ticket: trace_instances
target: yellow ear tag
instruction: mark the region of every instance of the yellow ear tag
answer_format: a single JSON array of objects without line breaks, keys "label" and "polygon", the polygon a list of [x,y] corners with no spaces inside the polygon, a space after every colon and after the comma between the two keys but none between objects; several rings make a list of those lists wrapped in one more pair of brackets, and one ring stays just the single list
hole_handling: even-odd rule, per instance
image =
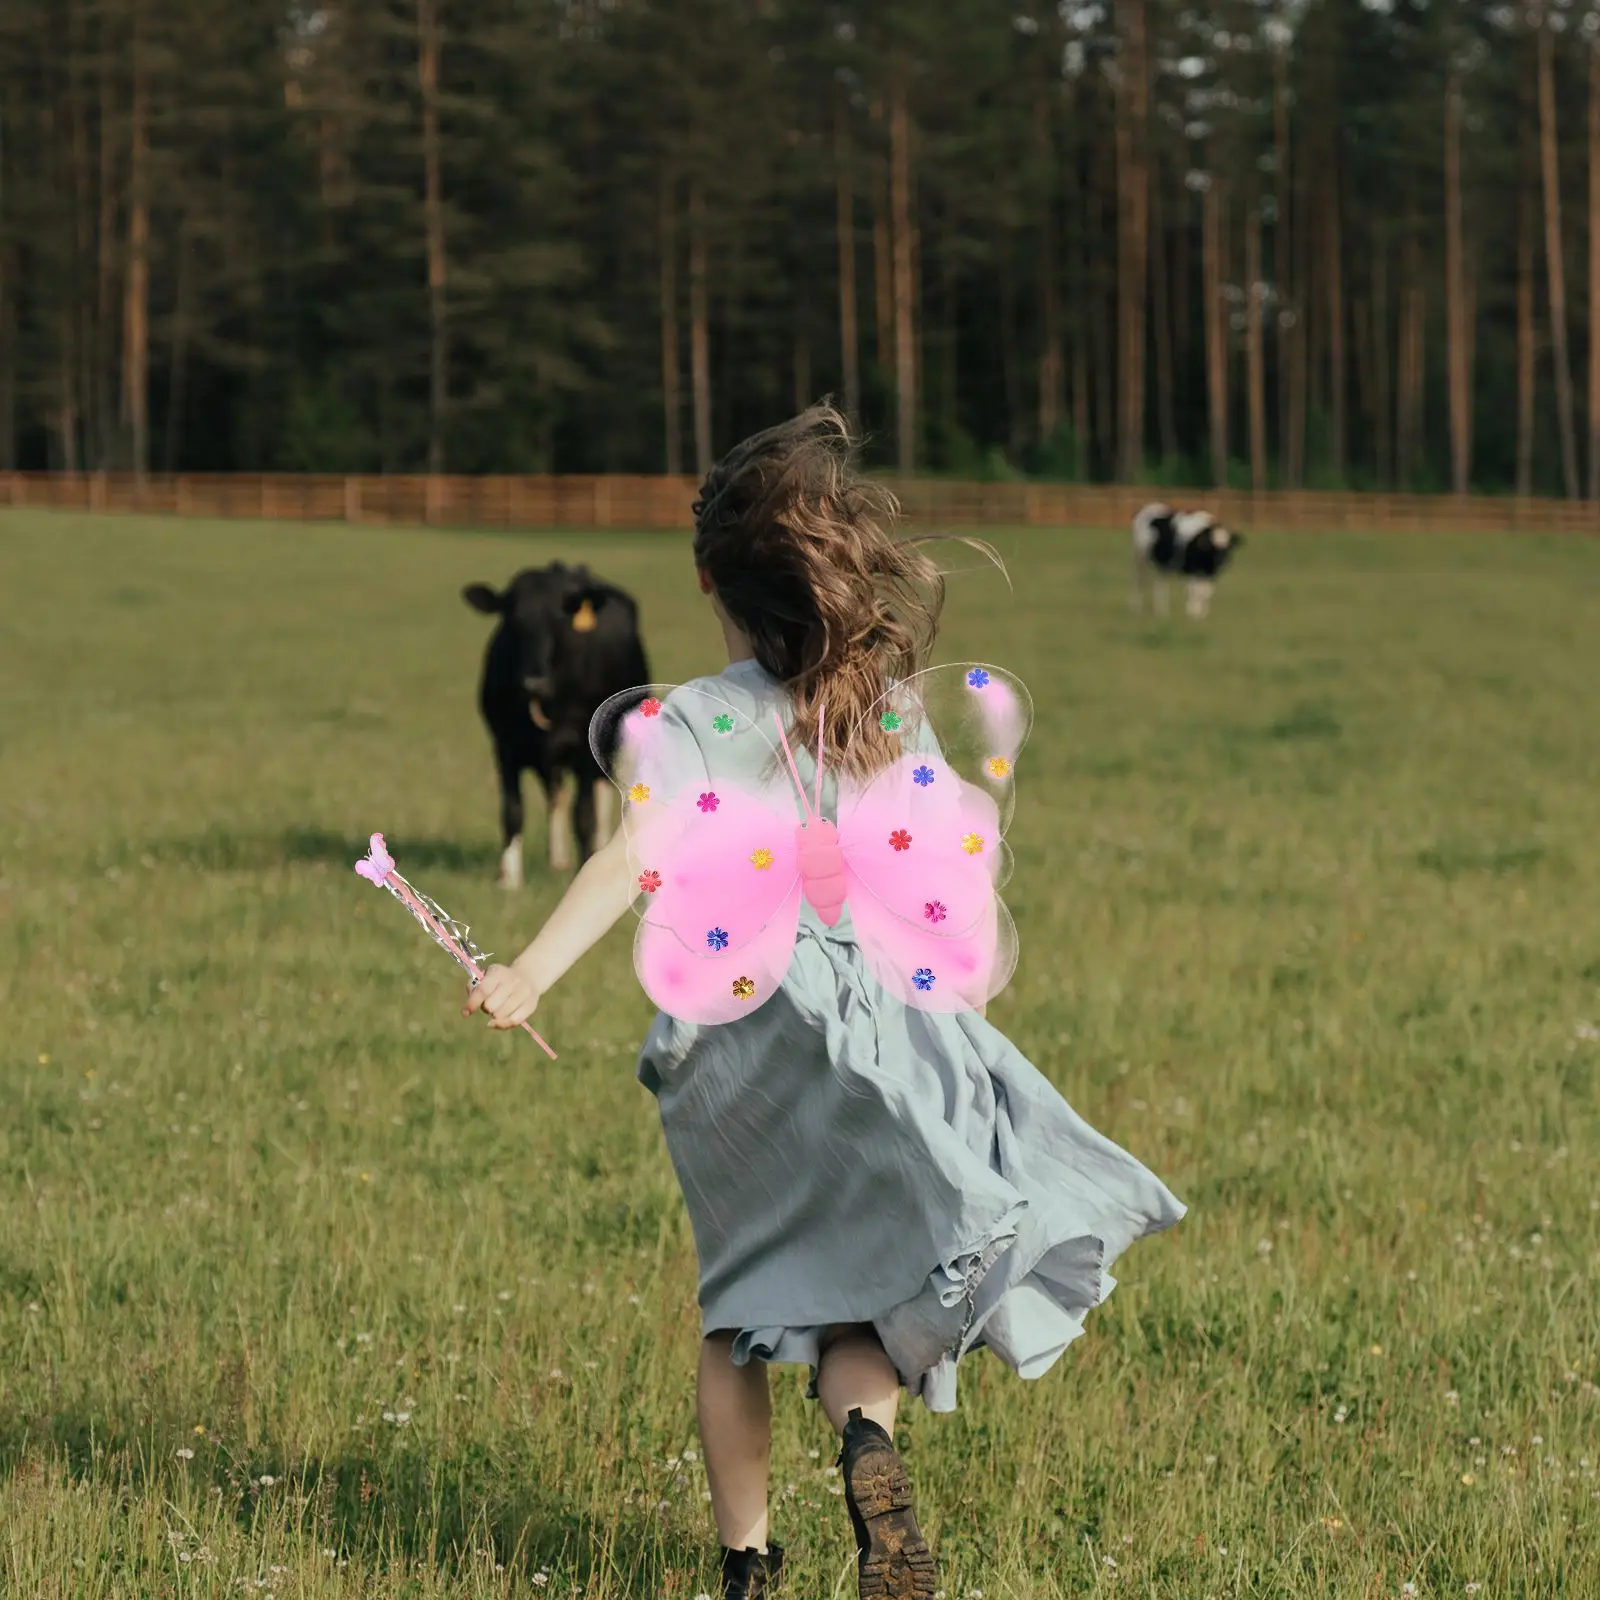
[{"label": "yellow ear tag", "polygon": [[593,632],[597,625],[597,618],[592,602],[584,600],[572,618],[572,627],[574,631],[581,633]]}]

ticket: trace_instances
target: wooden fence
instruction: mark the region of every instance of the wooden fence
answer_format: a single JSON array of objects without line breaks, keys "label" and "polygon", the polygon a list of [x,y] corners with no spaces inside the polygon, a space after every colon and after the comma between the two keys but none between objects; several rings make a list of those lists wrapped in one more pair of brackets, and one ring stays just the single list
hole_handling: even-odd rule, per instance
[{"label": "wooden fence", "polygon": [[[120,513],[541,529],[687,530],[697,482],[686,478],[631,476],[484,476],[189,475],[136,477],[130,474],[0,474],[0,506]],[[1260,493],[1197,490],[1174,495],[1177,504],[1202,505],[1239,530],[1463,531],[1600,535],[1600,504],[1531,498],[1271,491]],[[922,478],[895,483],[907,513],[919,525],[950,528],[1039,527],[1119,528],[1161,491],[1137,487],[1005,483],[964,483]]]}]

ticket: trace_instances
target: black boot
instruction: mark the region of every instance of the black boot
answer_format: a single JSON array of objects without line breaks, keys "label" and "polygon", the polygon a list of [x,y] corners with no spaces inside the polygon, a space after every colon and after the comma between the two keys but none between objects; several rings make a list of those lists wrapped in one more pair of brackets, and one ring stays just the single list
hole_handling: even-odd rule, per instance
[{"label": "black boot", "polygon": [[749,1547],[739,1552],[723,1547],[721,1561],[724,1600],[758,1600],[775,1590],[784,1559],[783,1547],[770,1542],[767,1551],[762,1552]]},{"label": "black boot", "polygon": [[845,1497],[857,1543],[860,1600],[932,1600],[936,1582],[934,1558],[918,1527],[910,1481],[889,1433],[853,1408],[846,1423],[840,1460],[844,1479]]}]

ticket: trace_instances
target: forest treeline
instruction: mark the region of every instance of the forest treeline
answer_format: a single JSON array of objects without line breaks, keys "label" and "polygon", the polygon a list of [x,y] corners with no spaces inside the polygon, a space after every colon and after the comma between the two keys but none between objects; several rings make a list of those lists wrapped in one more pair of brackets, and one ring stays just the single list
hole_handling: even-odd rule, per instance
[{"label": "forest treeline", "polygon": [[1397,0],[1115,0],[224,0],[7,0],[0,8],[0,465],[77,470],[697,471],[735,438],[826,392],[863,421],[880,464],[949,474],[1294,487],[1474,488],[1595,497],[1600,480],[1600,6]]}]

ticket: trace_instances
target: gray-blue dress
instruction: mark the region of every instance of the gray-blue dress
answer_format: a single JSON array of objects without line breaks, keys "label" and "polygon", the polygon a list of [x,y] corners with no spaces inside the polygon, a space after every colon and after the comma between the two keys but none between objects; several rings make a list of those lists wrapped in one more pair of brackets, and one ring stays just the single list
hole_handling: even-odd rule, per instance
[{"label": "gray-blue dress", "polygon": [[[654,1093],[697,1243],[704,1330],[735,1334],[734,1359],[816,1364],[820,1337],[834,1323],[872,1323],[906,1386],[936,1412],[955,1408],[957,1362],[970,1349],[987,1346],[1027,1379],[1052,1366],[1114,1284],[1107,1268],[1130,1242],[1177,1223],[1185,1208],[1150,1171],[1083,1121],[1006,1037],[976,1013],[938,1014],[905,1006],[886,994],[865,969],[846,915],[830,930],[806,906],[793,962],[778,993],[750,1015],[719,1026],[693,1026],[659,1012],[641,1048],[639,1079]],[[722,697],[763,725],[789,708],[781,687],[752,661],[691,686]],[[723,772],[738,742],[715,753]],[[824,812],[832,816],[831,784],[824,782]],[[808,785],[815,771],[797,751]]]}]

